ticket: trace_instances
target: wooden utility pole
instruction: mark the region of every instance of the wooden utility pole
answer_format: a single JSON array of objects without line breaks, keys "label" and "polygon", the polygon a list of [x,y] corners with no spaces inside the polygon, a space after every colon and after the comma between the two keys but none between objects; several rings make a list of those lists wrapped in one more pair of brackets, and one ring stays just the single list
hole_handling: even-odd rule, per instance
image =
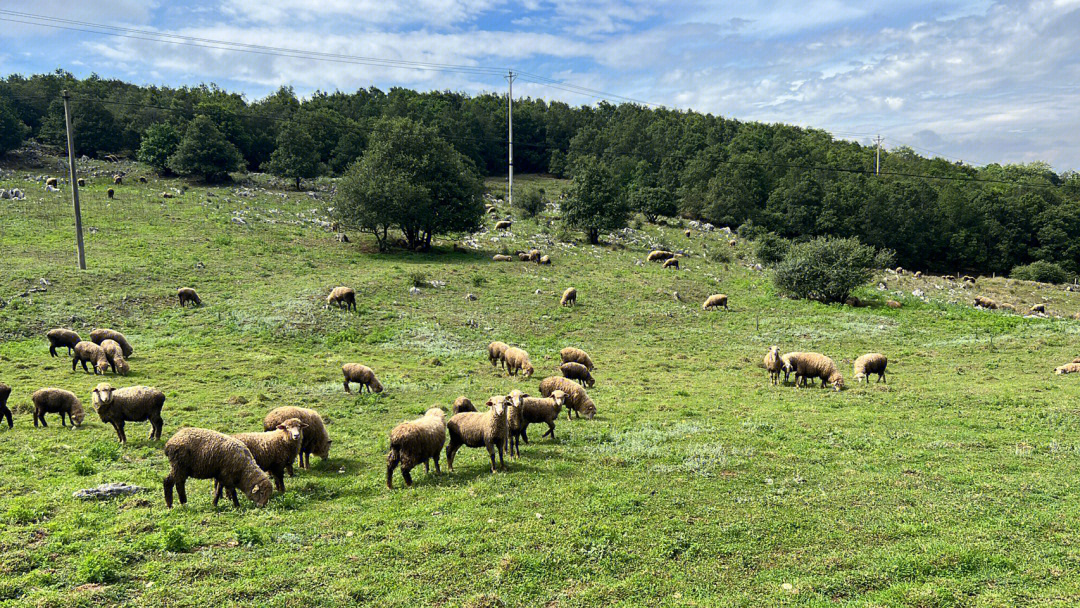
[{"label": "wooden utility pole", "polygon": [[882,138],[878,135],[875,140],[876,146],[876,156],[875,171],[875,175],[880,175],[880,155]]},{"label": "wooden utility pole", "polygon": [[508,137],[509,148],[508,169],[508,203],[511,208],[513,205],[513,128],[512,123],[513,109],[513,101],[512,84],[516,76],[511,69],[506,77],[509,83],[508,102],[508,126],[509,130]]},{"label": "wooden utility pole", "polygon": [[78,195],[78,184],[76,174],[76,165],[72,130],[68,103],[71,96],[67,90],[63,90],[62,95],[64,106],[65,119],[67,138],[67,145],[69,160],[69,177],[75,216],[77,244],[77,252],[79,270],[86,270],[80,203]]}]

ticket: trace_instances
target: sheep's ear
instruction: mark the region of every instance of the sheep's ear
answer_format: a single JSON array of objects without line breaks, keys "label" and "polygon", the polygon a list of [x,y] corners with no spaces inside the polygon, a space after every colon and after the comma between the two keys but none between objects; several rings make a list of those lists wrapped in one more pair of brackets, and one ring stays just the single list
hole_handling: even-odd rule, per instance
[{"label": "sheep's ear", "polygon": [[307,428],[310,426],[305,422],[301,421],[300,423],[300,427],[303,428]]},{"label": "sheep's ear", "polygon": [[259,485],[255,485],[252,490],[252,494],[258,494],[260,487]]},{"label": "sheep's ear", "polygon": [[487,400],[487,401],[485,405],[488,407],[492,407],[494,404],[493,400],[491,399]]},{"label": "sheep's ear", "polygon": [[280,424],[275,427],[279,430],[287,430],[287,428],[284,424]]}]

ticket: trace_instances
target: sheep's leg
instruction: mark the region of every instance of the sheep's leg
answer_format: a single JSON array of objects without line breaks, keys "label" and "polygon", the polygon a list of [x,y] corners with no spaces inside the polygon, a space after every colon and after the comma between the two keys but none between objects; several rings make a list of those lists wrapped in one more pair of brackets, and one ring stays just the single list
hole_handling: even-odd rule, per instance
[{"label": "sheep's leg", "polygon": [[72,370],[73,372],[76,371],[76,366],[79,360],[77,358],[73,357],[72,360]]},{"label": "sheep's leg", "polygon": [[283,479],[283,470],[279,467],[272,472],[275,483],[275,489],[280,493],[285,493],[285,487]]},{"label": "sheep's leg", "polygon": [[885,375],[884,371],[883,373],[879,374],[879,382],[885,382],[887,385],[887,380],[885,376]]},{"label": "sheep's leg", "polygon": [[123,430],[123,428],[120,423],[114,422],[112,424],[117,435],[118,439],[120,443],[125,443],[126,439]]},{"label": "sheep's leg", "polygon": [[152,415],[150,420],[151,428],[150,439],[160,439],[161,434],[163,427],[163,421],[159,413],[157,413]]},{"label": "sheep's leg", "polygon": [[44,421],[43,412],[39,408],[35,408],[33,421],[35,428],[38,427],[39,419],[43,426],[47,426]]},{"label": "sheep's leg", "polygon": [[425,469],[425,474],[429,474],[430,472],[429,463],[427,459],[425,459],[424,464],[423,462]]},{"label": "sheep's leg", "polygon": [[168,508],[172,508],[173,498],[174,474],[171,472],[164,478],[163,483],[164,498]]},{"label": "sheep's leg", "polygon": [[214,487],[214,494],[212,504],[216,508],[222,495],[224,488],[224,484],[218,480],[215,480]]},{"label": "sheep's leg", "polygon": [[549,428],[547,432],[542,435],[542,438],[550,435],[553,440],[555,439],[555,425],[553,421],[548,421],[547,423]]},{"label": "sheep's leg", "polygon": [[448,471],[452,473],[453,471],[453,462],[456,451],[459,449],[459,445],[454,441],[453,436],[450,442],[447,447],[446,452],[446,457],[447,461]]},{"label": "sheep's leg", "polygon": [[235,508],[240,509],[240,504],[235,487],[230,486],[226,490]]},{"label": "sheep's leg", "polygon": [[411,475],[411,469],[402,468],[401,470],[403,479],[405,483],[406,487],[411,487],[413,481]]},{"label": "sheep's leg", "polygon": [[0,410],[0,416],[7,419],[9,425],[9,429],[13,427],[13,420],[11,411],[7,408],[5,406],[1,412]]},{"label": "sheep's leg", "polygon": [[[495,456],[495,446],[489,442],[486,446],[489,456],[491,463],[491,472],[494,473],[496,472]],[[502,455],[500,450],[500,457]]]},{"label": "sheep's leg", "polygon": [[498,444],[499,461],[500,465],[499,468],[505,470],[505,465],[503,457],[504,452],[506,448],[507,439],[504,437]]},{"label": "sheep's leg", "polygon": [[351,394],[351,391],[349,385],[349,381],[345,379],[344,383],[344,387],[345,393],[350,394]]},{"label": "sheep's leg", "polygon": [[294,477],[294,470],[292,462],[290,462],[286,467],[286,469],[290,477]]},{"label": "sheep's leg", "polygon": [[65,420],[65,414],[63,410],[59,411],[59,416],[61,421],[62,427],[66,427]]},{"label": "sheep's leg", "polygon": [[56,351],[56,345],[51,343],[50,348],[50,353],[52,357],[57,357],[58,355]]},{"label": "sheep's leg", "polygon": [[437,451],[435,455],[433,458],[436,474],[441,474],[440,463],[440,456],[438,452]]}]

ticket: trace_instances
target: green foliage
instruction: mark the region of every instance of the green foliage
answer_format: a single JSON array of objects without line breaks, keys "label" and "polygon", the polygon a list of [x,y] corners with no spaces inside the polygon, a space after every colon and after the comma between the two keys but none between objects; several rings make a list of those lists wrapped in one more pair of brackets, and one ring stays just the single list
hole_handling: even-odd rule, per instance
[{"label": "green foliage", "polygon": [[241,525],[236,528],[235,533],[238,544],[245,547],[252,547],[261,545],[265,543],[265,536],[261,528],[251,525]]},{"label": "green foliage", "polygon": [[86,456],[75,456],[72,460],[72,465],[76,474],[80,476],[88,476],[97,472],[94,460]]},{"label": "green foliage", "polygon": [[164,174],[169,174],[168,159],[178,150],[180,143],[180,134],[172,124],[164,122],[152,125],[144,132],[137,155],[138,160],[154,168]]},{"label": "green foliage", "polygon": [[519,209],[525,218],[533,218],[543,211],[545,204],[542,193],[537,188],[523,188],[514,199],[514,206]]},{"label": "green foliage", "polygon": [[820,237],[808,242],[793,245],[786,258],[776,266],[774,273],[774,283],[781,293],[796,299],[809,299],[825,302],[844,302],[852,290],[867,283],[871,278],[874,270],[892,264],[891,252],[877,252],[874,248],[861,244],[857,239]]},{"label": "green foliage", "polygon": [[11,104],[0,96],[0,156],[8,151],[16,149],[22,145],[23,141],[29,130],[21,121]]},{"label": "green foliage", "polygon": [[49,508],[40,498],[32,496],[23,496],[13,500],[9,506],[6,513],[6,517],[9,522],[16,524],[25,524],[42,521],[49,513]]},{"label": "green foliage", "polygon": [[[86,155],[92,157],[120,151],[121,145],[120,130],[113,115],[102,103],[91,100],[71,100],[69,104],[76,157]],[[66,127],[62,100],[56,99],[50,106],[47,114],[43,121],[40,134],[41,140],[66,150],[67,144]]]},{"label": "green foliage", "polygon": [[575,165],[573,182],[568,191],[567,199],[562,202],[562,219],[565,225],[571,228],[584,231],[590,243],[597,244],[601,230],[617,230],[626,226],[629,210],[611,170],[594,157],[581,157]]},{"label": "green foliage", "polygon": [[1058,284],[1068,282],[1070,279],[1069,273],[1063,269],[1060,265],[1042,260],[1038,260],[1030,264],[1014,267],[1010,273],[1011,278],[1016,279]]},{"label": "green foliage", "polygon": [[407,281],[408,285],[419,288],[429,286],[427,274],[420,271],[413,271],[408,274]]},{"label": "green foliage", "polygon": [[196,176],[210,182],[219,182],[227,178],[228,173],[240,169],[243,163],[243,158],[236,146],[229,142],[209,118],[202,116],[197,116],[190,122],[177,150],[169,159],[167,163],[168,167],[179,174]]},{"label": "green foliage", "polygon": [[773,233],[767,233],[757,238],[754,244],[754,254],[759,263],[765,266],[774,266],[783,260],[787,255],[791,248],[791,244],[788,240],[778,236]]},{"label": "green foliage", "polygon": [[101,439],[92,444],[88,452],[90,458],[95,461],[106,462],[110,462],[118,460],[121,452],[120,444],[113,440]]},{"label": "green foliage", "polygon": [[677,207],[674,197],[670,191],[665,188],[648,186],[633,189],[630,193],[630,208],[634,211],[641,213],[651,222],[656,222],[659,217],[663,216],[670,217],[676,215]]},{"label": "green foliage", "polygon": [[121,564],[117,558],[104,551],[93,551],[83,557],[77,568],[76,575],[78,579],[87,583],[93,583],[102,584],[118,581]]},{"label": "green foliage", "polygon": [[162,525],[157,535],[158,544],[161,550],[176,553],[181,553],[189,551],[194,544],[192,540],[184,527],[177,525],[172,525],[167,524]]},{"label": "green foliage", "polygon": [[309,133],[306,127],[298,122],[292,121],[285,124],[277,138],[277,146],[266,166],[266,170],[274,175],[295,180],[296,189],[301,190],[301,179],[315,177],[319,174],[320,157],[313,138]]}]

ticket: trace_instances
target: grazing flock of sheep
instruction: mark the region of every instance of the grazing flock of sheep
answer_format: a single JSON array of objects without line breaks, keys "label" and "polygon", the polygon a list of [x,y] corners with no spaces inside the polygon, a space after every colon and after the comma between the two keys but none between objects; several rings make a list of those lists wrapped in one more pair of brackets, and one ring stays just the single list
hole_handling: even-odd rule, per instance
[{"label": "grazing flock of sheep", "polygon": [[[784,373],[784,383],[789,382],[791,373],[795,375],[795,388],[812,383],[814,379],[821,378],[821,387],[831,386],[838,392],[844,385],[843,377],[836,364],[831,358],[820,353],[810,352],[792,352],[781,355],[778,347],[773,345],[763,359],[764,366],[769,373],[771,385],[778,385],[780,374]],[[871,374],[878,374],[878,382],[884,381],[888,361],[885,355],[878,353],[868,353],[857,358],[853,365],[853,374],[856,381],[867,381]]]}]

